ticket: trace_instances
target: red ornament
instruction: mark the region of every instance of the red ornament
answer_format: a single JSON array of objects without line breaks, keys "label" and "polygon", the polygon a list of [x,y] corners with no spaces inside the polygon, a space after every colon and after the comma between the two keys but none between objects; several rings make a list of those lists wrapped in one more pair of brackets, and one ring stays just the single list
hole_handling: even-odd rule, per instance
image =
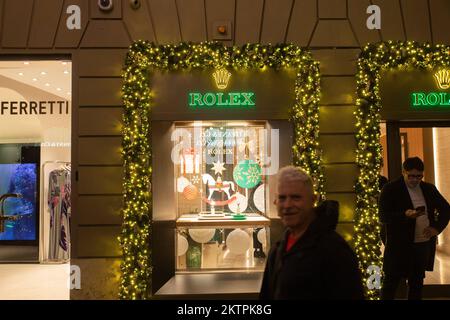
[{"label": "red ornament", "polygon": [[191,184],[187,186],[186,186],[183,191],[183,196],[188,200],[193,200],[197,198],[199,193],[197,187]]}]

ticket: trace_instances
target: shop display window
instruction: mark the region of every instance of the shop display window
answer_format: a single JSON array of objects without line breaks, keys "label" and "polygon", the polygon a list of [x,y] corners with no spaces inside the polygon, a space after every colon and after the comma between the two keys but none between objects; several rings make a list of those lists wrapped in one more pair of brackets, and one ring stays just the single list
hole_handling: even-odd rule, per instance
[{"label": "shop display window", "polygon": [[0,203],[1,207],[0,218],[0,240],[36,240],[36,233],[37,183],[37,164],[0,164],[0,192],[1,196]]},{"label": "shop display window", "polygon": [[223,270],[228,269],[263,269],[268,250],[269,222],[267,215],[266,195],[268,191],[268,182],[263,169],[263,162],[267,153],[265,122],[212,121],[206,122],[176,123],[172,138],[174,145],[172,156],[175,173],[175,185],[177,196],[177,220],[176,241],[177,271]]},{"label": "shop display window", "polygon": [[37,241],[38,237],[39,205],[39,160],[40,147],[29,144],[0,144],[0,244],[24,242],[24,243]]}]

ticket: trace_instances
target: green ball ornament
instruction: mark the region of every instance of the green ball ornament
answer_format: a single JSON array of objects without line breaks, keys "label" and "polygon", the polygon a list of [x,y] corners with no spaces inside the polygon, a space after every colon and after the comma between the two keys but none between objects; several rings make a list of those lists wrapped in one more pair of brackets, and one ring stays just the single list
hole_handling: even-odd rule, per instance
[{"label": "green ball ornament", "polygon": [[261,180],[262,170],[259,164],[252,160],[241,160],[233,170],[233,177],[236,182],[240,187],[245,188],[249,188],[247,189],[253,188],[259,184]]}]

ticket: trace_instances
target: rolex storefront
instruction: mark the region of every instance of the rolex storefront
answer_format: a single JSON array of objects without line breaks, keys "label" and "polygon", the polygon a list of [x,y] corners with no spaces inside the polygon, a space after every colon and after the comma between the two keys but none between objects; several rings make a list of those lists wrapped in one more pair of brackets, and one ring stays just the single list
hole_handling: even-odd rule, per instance
[{"label": "rolex storefront", "polygon": [[[382,77],[381,88],[382,101],[383,105],[381,114],[383,120],[381,142],[383,146],[383,157],[385,165],[382,173],[391,180],[401,175],[401,164],[406,158],[418,156],[425,162],[424,181],[434,184],[446,199],[450,199],[450,193],[448,173],[450,168],[448,163],[450,136],[450,69],[440,66],[426,70],[406,70],[386,72]],[[426,272],[425,284],[432,286],[440,285],[442,289],[450,284],[449,271],[450,261],[449,257],[450,249],[450,232],[447,227],[438,237],[434,268],[433,272]]]},{"label": "rolex storefront", "polygon": [[[290,163],[307,169],[315,179],[317,193],[340,203],[338,231],[363,259],[362,271],[379,262],[379,239],[376,235],[374,180],[379,170],[373,156],[380,154],[379,144],[385,143],[385,175],[395,174],[402,154],[414,155],[415,136],[405,129],[420,128],[424,147],[439,146],[423,151],[426,165],[445,168],[449,112],[448,89],[436,87],[436,76],[445,87],[447,74],[438,72],[448,63],[449,34],[446,28],[450,15],[448,0],[367,1],[355,0],[320,0],[284,1],[266,0],[206,1],[118,0],[24,1],[3,0],[0,10],[0,75],[17,81],[15,88],[10,80],[0,83],[3,94],[0,109],[0,157],[4,166],[1,194],[20,194],[10,182],[11,170],[31,164],[45,174],[33,176],[35,192],[24,198],[4,197],[6,217],[15,212],[31,223],[28,241],[32,264],[14,265],[9,257],[20,254],[12,246],[0,243],[0,255],[8,253],[8,262],[0,264],[0,293],[6,293],[6,298],[47,298],[57,291],[44,276],[28,269],[50,270],[45,274],[62,286],[64,299],[145,299],[153,297],[256,297],[269,247],[283,232],[274,208],[275,172]],[[55,169],[67,169],[64,162],[70,162],[70,264],[63,263],[58,278],[52,264],[37,263],[43,261],[41,231],[47,211],[48,173]],[[26,143],[40,148],[40,159],[17,153]],[[381,29],[373,29],[375,16],[367,11],[375,2],[380,8]],[[57,74],[44,65],[32,75],[33,62],[53,60]],[[35,206],[34,216],[11,208],[27,201]],[[437,187],[444,191],[446,172],[433,170]],[[3,224],[9,241],[15,229],[10,220]],[[448,46],[438,56],[428,50],[440,43]],[[379,137],[379,118],[385,121],[386,135]],[[383,66],[398,62],[402,66],[393,66],[379,73]],[[65,286],[70,267],[71,291]],[[430,45],[413,52],[417,43]],[[1,144],[17,144],[14,149],[5,148]],[[365,184],[354,188],[359,177]],[[55,73],[62,81],[49,79]]]},{"label": "rolex storefront", "polygon": [[[316,65],[307,53],[294,46],[283,45],[276,47],[255,45],[242,48],[228,48],[217,44],[177,45],[169,51],[167,47],[156,47],[147,43],[138,43],[129,53],[127,61],[129,75],[138,78],[133,67],[137,53],[144,51],[150,61],[155,57],[158,62],[166,60],[172,67],[163,70],[157,63],[149,64],[148,74],[141,81],[148,84],[150,114],[139,113],[139,104],[134,104],[132,98],[125,101],[130,110],[130,125],[139,120],[140,126],[129,133],[131,137],[136,133],[145,134],[144,128],[148,128],[151,139],[143,142],[151,153],[151,172],[150,191],[143,189],[145,197],[141,203],[151,207],[152,230],[149,239],[153,265],[152,290],[156,298],[231,296],[254,297],[258,294],[266,259],[272,239],[276,241],[281,235],[282,229],[278,222],[274,199],[276,184],[275,176],[279,168],[301,160],[292,151],[294,144],[306,156],[309,140],[308,135],[314,135],[318,128],[313,122],[303,124],[300,115],[305,112],[315,114],[317,103],[316,96],[318,88]],[[135,189],[141,181],[127,181],[131,197],[138,195]],[[125,98],[134,96],[130,93],[137,87],[131,82],[128,88],[125,84]],[[134,200],[124,206],[130,209],[128,219],[135,219],[133,208]],[[125,271],[124,278],[136,271],[131,267]],[[277,54],[279,61],[268,64]],[[302,58],[304,62],[296,63],[291,59]],[[136,168],[130,164],[130,177]],[[257,62],[248,62],[249,56]],[[136,141],[130,141],[131,150]],[[127,131],[123,141],[128,141]],[[130,162],[135,161],[130,153]]]},{"label": "rolex storefront", "polygon": [[[357,158],[361,167],[357,192],[359,209],[368,210],[371,203],[377,206],[378,188],[360,188],[370,180],[369,185],[382,186],[380,174],[392,181],[402,176],[402,163],[406,158],[417,157],[423,159],[425,166],[423,181],[435,184],[445,198],[449,199],[448,184],[448,131],[450,115],[449,110],[450,87],[449,76],[448,46],[414,42],[389,41],[366,46],[358,61],[358,99],[357,126],[359,131],[357,135]],[[438,239],[435,263],[433,272],[427,272],[424,283],[429,296],[434,287],[435,293],[445,297],[445,285],[449,285],[448,270],[449,263],[448,254],[448,230],[444,230]],[[373,264],[382,263],[379,248],[380,242],[379,232],[374,229],[378,246],[374,246],[375,250],[367,250],[373,254]],[[429,219],[436,219],[438,212],[429,212]],[[358,223],[366,228],[368,223],[361,217]],[[357,252],[362,245],[357,240],[356,244]],[[363,241],[362,234],[357,236]],[[363,204],[362,199],[367,199]]]}]

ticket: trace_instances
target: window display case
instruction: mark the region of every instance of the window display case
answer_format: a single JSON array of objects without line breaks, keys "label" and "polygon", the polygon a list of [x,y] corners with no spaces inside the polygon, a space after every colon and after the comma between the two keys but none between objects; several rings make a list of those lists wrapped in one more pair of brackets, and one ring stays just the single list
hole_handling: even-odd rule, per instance
[{"label": "window display case", "polygon": [[172,138],[174,144],[172,155],[174,170],[177,205],[176,236],[176,271],[233,270],[251,269],[263,270],[268,250],[270,221],[267,217],[266,195],[269,191],[263,164],[268,147],[265,122],[220,121],[204,122],[200,122],[176,123]]}]

